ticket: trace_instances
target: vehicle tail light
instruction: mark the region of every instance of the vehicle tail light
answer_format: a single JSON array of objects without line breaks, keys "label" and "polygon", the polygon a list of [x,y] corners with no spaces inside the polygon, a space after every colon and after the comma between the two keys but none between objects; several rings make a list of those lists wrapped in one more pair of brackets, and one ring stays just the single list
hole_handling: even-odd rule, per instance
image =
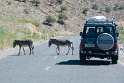
[{"label": "vehicle tail light", "polygon": [[84,44],[82,43],[80,43],[80,48],[83,48],[84,46]]},{"label": "vehicle tail light", "polygon": [[114,49],[117,49],[118,48],[118,44],[116,44],[118,43],[114,44]]}]

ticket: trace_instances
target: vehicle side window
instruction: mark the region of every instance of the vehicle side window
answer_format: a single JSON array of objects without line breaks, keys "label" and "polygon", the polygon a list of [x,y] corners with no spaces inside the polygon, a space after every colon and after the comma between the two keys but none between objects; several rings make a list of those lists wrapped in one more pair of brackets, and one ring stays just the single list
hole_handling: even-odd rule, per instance
[{"label": "vehicle side window", "polygon": [[95,34],[95,27],[87,27],[87,28],[86,32],[87,36],[94,36]]}]

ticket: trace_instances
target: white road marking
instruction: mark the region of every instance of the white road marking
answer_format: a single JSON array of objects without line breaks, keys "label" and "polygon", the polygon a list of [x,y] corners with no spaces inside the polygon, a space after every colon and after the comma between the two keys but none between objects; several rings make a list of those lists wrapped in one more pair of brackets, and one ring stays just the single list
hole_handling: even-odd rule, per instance
[{"label": "white road marking", "polygon": [[122,61],[117,61],[123,66],[124,66],[124,63],[120,62]]},{"label": "white road marking", "polygon": [[45,69],[47,72],[50,68],[50,66],[47,66]]}]

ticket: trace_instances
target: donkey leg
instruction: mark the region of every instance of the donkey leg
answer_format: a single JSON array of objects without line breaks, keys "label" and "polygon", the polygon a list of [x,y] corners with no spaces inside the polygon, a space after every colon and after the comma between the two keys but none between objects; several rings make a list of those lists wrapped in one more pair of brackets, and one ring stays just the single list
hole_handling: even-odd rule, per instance
[{"label": "donkey leg", "polygon": [[72,51],[72,56],[73,54],[74,47],[71,47]]},{"label": "donkey leg", "polygon": [[59,56],[58,50],[57,52],[58,48],[57,46],[56,51],[56,52]]},{"label": "donkey leg", "polygon": [[59,55],[60,53],[60,47],[58,47]]},{"label": "donkey leg", "polygon": [[27,54],[25,53],[25,49],[23,47],[24,55]]},{"label": "donkey leg", "polygon": [[34,48],[34,46],[32,46],[32,54],[34,54],[33,50]]},{"label": "donkey leg", "polygon": [[19,50],[18,56],[19,54],[20,56],[21,47],[20,45]]},{"label": "donkey leg", "polygon": [[71,45],[72,53],[73,56],[73,49],[74,51],[73,42],[71,42],[72,47]]},{"label": "donkey leg", "polygon": [[31,55],[31,49],[33,49],[29,46],[30,51],[29,55]]},{"label": "donkey leg", "polygon": [[60,52],[58,54],[59,48],[59,47],[56,48],[56,52],[59,56]]},{"label": "donkey leg", "polygon": [[67,56],[70,50],[70,47],[68,45],[68,52],[66,54]]}]

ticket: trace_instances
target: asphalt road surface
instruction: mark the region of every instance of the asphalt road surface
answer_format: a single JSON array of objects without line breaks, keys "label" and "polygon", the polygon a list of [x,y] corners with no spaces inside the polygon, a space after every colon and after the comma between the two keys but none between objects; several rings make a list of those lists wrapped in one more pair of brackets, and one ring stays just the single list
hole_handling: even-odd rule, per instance
[{"label": "asphalt road surface", "polygon": [[29,51],[29,50],[26,51],[27,55],[23,55],[22,51],[20,56],[19,56],[16,54],[14,54],[2,59],[0,59],[0,83],[124,83],[124,66],[123,66],[119,63],[115,65],[111,64],[111,62],[106,60],[107,59],[103,60],[94,58],[86,62],[88,63],[84,64],[80,64],[79,57],[79,47],[80,37],[64,37],[64,39],[68,39],[74,42],[74,46],[75,50],[74,51],[74,55],[71,55],[71,50],[69,54],[70,55],[66,55],[67,49],[66,47],[61,47],[61,54],[59,55],[57,55],[55,50],[57,46],[53,45],[50,47],[48,47],[48,42],[47,42],[36,47],[35,48],[34,50],[35,54],[33,55],[28,55]]}]

